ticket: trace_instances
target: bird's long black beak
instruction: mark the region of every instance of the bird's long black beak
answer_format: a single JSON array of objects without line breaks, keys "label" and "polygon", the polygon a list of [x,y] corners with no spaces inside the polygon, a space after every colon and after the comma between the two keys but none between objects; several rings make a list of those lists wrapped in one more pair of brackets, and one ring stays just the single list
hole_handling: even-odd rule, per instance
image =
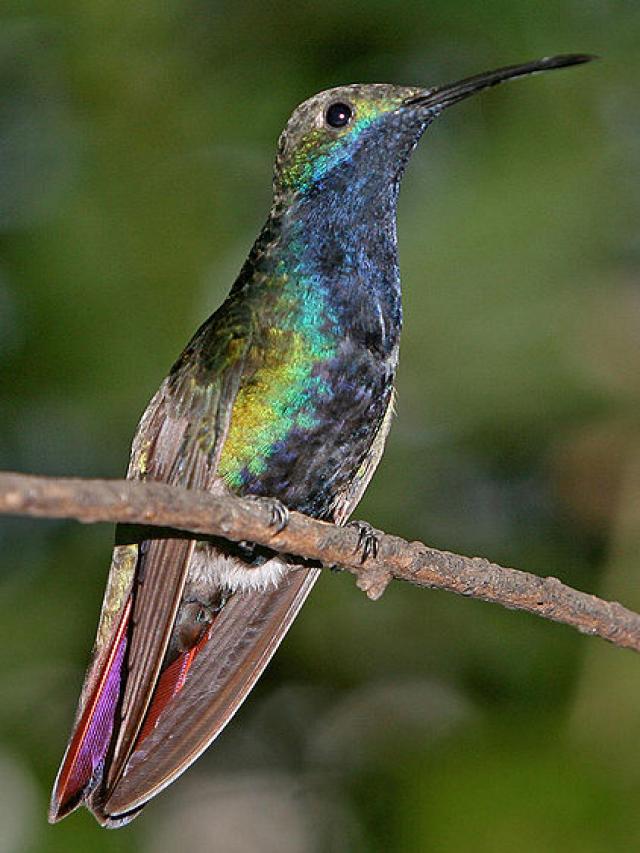
[{"label": "bird's long black beak", "polygon": [[529,75],[549,70],[581,64],[591,61],[597,57],[586,54],[566,54],[551,57],[547,57],[517,65],[508,66],[492,71],[479,74],[448,85],[426,90],[408,98],[403,105],[410,107],[417,107],[426,111],[432,110],[438,112],[463,99],[483,89],[497,85],[507,80]]}]

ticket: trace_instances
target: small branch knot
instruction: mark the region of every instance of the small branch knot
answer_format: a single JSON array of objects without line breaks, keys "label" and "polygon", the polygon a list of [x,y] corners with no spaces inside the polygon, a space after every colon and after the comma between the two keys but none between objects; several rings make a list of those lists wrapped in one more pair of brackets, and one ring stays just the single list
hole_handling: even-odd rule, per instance
[{"label": "small branch knot", "polygon": [[380,600],[388,585],[393,579],[393,574],[387,570],[376,567],[356,574],[356,585],[364,592],[370,600],[375,601]]}]

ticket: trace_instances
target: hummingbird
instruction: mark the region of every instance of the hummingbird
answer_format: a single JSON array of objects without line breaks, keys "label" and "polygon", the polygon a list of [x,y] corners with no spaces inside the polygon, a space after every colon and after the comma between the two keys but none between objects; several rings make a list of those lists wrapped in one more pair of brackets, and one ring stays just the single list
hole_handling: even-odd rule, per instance
[{"label": "hummingbird", "polygon": [[[510,79],[590,61],[590,55],[572,54],[545,58],[484,73],[436,88],[352,83],[311,96],[294,111],[279,139],[275,161],[272,208],[225,302],[194,334],[145,410],[134,437],[127,477],[269,501],[275,527],[282,528],[291,509],[341,525],[347,523],[379,463],[392,419],[402,315],[396,228],[396,206],[401,179],[410,156],[426,128],[448,107],[484,89]],[[273,655],[315,583],[321,569],[262,547],[152,527],[119,525],[92,657],[84,682],[72,734],[53,788],[49,819],[55,823],[83,803],[102,826],[113,828],[128,824],[152,798],[177,778],[213,741],[237,711]]]}]

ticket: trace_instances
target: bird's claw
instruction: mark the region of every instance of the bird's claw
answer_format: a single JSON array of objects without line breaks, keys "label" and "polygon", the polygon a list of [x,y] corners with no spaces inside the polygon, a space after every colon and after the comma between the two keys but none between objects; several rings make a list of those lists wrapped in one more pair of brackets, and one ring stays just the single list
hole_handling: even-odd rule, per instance
[{"label": "bird's claw", "polygon": [[361,552],[361,563],[363,563],[370,557],[377,558],[379,547],[379,541],[377,533],[374,529],[368,522],[358,521],[350,521],[347,526],[358,530],[358,540],[355,550],[356,553]]},{"label": "bird's claw", "polygon": [[271,503],[271,518],[270,525],[276,528],[276,533],[282,532],[287,526],[289,522],[289,510],[283,503],[276,499],[270,499]]},{"label": "bird's claw", "polygon": [[259,495],[248,495],[249,499],[259,502],[269,510],[270,514],[269,526],[275,528],[275,533],[277,534],[283,531],[287,526],[289,522],[289,510],[282,502],[275,498],[258,496]]}]

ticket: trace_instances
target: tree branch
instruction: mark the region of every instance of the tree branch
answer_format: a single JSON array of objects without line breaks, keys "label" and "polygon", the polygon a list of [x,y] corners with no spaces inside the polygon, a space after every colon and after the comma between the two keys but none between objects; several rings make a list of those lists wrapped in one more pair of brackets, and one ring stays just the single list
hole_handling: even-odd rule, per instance
[{"label": "tree branch", "polygon": [[235,541],[248,540],[284,553],[320,562],[324,566],[342,566],[356,576],[358,586],[372,599],[379,599],[391,579],[407,581],[417,586],[441,589],[535,614],[575,628],[584,633],[598,636],[618,646],[640,651],[640,616],[622,606],[570,588],[554,577],[544,578],[511,568],[505,568],[478,557],[466,557],[433,549],[419,542],[411,542],[377,531],[377,549],[363,561],[359,529],[352,527],[339,527],[292,512],[286,527],[278,533],[272,524],[272,509],[268,502],[216,496],[200,491],[186,490],[155,482],[50,478],[0,472],[0,514],[55,518],[72,518],[87,523],[103,521],[169,527],[197,534],[220,536]]}]

